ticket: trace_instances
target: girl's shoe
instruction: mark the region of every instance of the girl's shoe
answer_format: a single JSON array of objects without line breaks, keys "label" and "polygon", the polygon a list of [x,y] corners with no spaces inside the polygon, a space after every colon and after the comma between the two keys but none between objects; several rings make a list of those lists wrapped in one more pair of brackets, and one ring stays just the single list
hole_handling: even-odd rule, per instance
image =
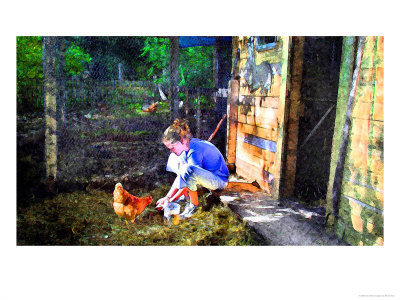
[{"label": "girl's shoe", "polygon": [[179,218],[182,219],[186,219],[191,217],[195,212],[198,206],[195,205],[191,203],[186,203],[186,206],[184,210],[180,215],[179,213]]}]

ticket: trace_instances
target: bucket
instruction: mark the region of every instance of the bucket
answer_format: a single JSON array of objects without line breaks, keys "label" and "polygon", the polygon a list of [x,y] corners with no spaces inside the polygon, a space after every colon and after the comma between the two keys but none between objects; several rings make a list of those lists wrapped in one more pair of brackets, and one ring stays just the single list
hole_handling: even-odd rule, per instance
[{"label": "bucket", "polygon": [[176,203],[170,202],[172,203],[168,203],[164,208],[164,216],[168,218],[169,216],[174,215],[178,215],[180,212],[180,205]]}]

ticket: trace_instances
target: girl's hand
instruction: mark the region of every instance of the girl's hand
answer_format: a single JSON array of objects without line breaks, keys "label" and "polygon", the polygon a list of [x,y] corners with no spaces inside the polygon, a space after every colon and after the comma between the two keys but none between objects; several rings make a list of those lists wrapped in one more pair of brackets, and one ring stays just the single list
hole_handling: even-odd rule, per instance
[{"label": "girl's hand", "polygon": [[163,207],[165,204],[169,202],[169,197],[166,196],[162,198],[157,201],[156,204],[157,204],[156,207],[157,208]]}]

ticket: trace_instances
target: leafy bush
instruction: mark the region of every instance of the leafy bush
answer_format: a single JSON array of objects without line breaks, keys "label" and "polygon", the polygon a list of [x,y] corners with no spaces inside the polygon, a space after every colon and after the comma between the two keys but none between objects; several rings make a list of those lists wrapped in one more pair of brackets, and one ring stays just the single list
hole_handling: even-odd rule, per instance
[{"label": "leafy bush", "polygon": [[24,102],[27,109],[32,109],[37,103],[37,101],[41,99],[41,87],[43,78],[42,59],[42,48],[41,37],[29,36],[25,36],[23,37],[17,37],[17,96],[19,109],[20,109]]},{"label": "leafy bush", "polygon": [[89,54],[85,53],[83,49],[73,43],[67,50],[65,54],[65,63],[67,76],[68,75],[72,76],[76,75],[80,75],[84,70],[84,65],[85,63],[89,63],[92,59]]}]

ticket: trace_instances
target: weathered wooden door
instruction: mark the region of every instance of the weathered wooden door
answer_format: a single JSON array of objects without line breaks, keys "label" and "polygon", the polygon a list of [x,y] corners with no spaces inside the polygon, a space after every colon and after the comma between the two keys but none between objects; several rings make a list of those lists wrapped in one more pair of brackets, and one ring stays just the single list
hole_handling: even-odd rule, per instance
[{"label": "weathered wooden door", "polygon": [[250,181],[255,181],[275,199],[279,197],[279,191],[283,153],[285,127],[287,111],[286,98],[287,92],[288,62],[290,43],[290,37],[236,37],[233,42],[233,53],[240,49],[240,57],[238,65],[238,72],[240,79],[231,82],[230,104],[228,110],[229,120],[228,118],[227,158],[228,164],[234,164],[236,168],[236,173]]}]

